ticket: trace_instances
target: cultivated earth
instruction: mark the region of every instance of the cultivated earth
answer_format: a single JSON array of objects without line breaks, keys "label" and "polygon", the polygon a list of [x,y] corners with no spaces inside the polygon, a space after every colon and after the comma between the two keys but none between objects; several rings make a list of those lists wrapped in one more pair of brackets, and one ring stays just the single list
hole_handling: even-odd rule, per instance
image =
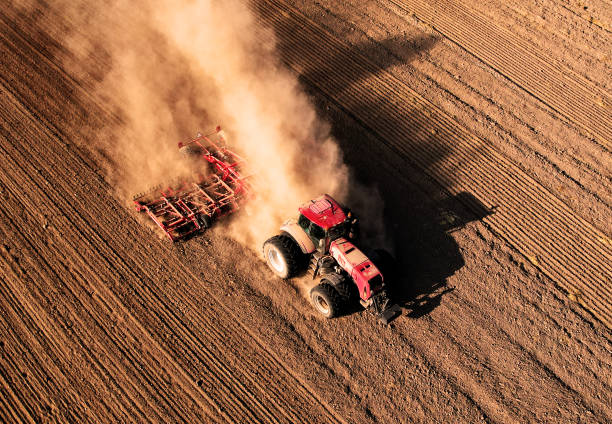
[{"label": "cultivated earth", "polygon": [[71,32],[88,36],[87,26],[42,0],[26,10],[4,1],[0,22],[0,422],[281,422],[285,423],[514,422],[612,422],[612,189],[611,4],[606,1],[541,1],[309,0],[244,2],[260,23],[274,30],[282,63],[294,72],[331,129],[356,179],[379,188],[384,205],[386,231],[405,274],[396,284],[403,315],[387,327],[363,310],[329,321],[316,316],[299,283],[274,278],[257,253],[214,231],[174,246],[142,221],[106,179],[105,152],[89,147],[97,130],[116,124],[111,99],[102,99],[91,88],[108,65],[103,40],[90,40],[98,47],[88,61],[69,65],[73,47],[62,35]]}]

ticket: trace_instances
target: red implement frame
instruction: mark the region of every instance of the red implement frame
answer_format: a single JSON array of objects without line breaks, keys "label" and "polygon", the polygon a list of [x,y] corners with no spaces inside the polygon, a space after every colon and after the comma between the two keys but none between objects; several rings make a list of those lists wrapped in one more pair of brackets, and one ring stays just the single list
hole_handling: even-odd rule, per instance
[{"label": "red implement frame", "polygon": [[155,189],[152,193],[135,196],[134,201],[137,211],[147,213],[172,241],[182,240],[208,228],[217,218],[237,211],[242,203],[251,195],[251,186],[248,176],[243,176],[245,161],[238,155],[224,146],[225,142],[219,126],[214,133],[207,135],[198,134],[196,138],[186,143],[180,142],[178,147],[202,158],[205,176],[193,181],[184,181],[164,189]]}]

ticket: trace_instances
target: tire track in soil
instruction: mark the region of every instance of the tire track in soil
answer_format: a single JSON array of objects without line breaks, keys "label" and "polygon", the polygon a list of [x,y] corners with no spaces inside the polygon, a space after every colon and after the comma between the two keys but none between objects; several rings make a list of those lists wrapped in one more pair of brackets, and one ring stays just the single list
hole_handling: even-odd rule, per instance
[{"label": "tire track in soil", "polygon": [[[71,175],[71,172],[75,172],[69,169],[67,173],[65,178],[62,179],[62,182],[67,181],[65,180],[72,181],[76,175]],[[198,309],[198,305],[193,304],[187,299],[183,299],[185,305],[189,305],[190,309],[194,311]],[[212,324],[208,323],[206,324],[195,320],[195,324],[199,326],[199,328],[208,328]],[[277,362],[274,360],[270,360],[268,357],[268,360],[261,360],[257,363],[261,363],[265,364],[267,361],[268,363]],[[292,419],[288,421],[298,422],[299,417],[292,413]],[[105,212],[98,216],[112,216],[112,213],[109,213],[109,211],[103,211]],[[186,339],[192,341],[196,346],[198,343],[193,336]],[[64,189],[68,192],[72,192],[76,188],[72,187],[72,188],[67,187]],[[278,368],[278,366],[275,366],[275,375],[282,372]],[[36,164],[35,167],[38,168],[45,168],[44,164]],[[236,328],[235,331],[238,332],[244,332],[244,329],[240,328]],[[260,393],[266,393],[266,390],[264,390],[264,387],[260,387]],[[304,396],[306,396],[310,393],[306,390],[306,391],[302,390]],[[185,280],[186,281],[194,280],[193,275]],[[88,205],[84,204],[81,206],[83,211]],[[219,334],[220,341],[224,336],[223,334]],[[331,420],[332,414],[331,416],[328,411],[327,415]],[[20,158],[17,160],[25,160],[29,160],[25,158]],[[179,334],[180,338],[186,336],[183,334]],[[49,157],[48,153],[41,157]],[[311,401],[309,402],[304,402],[304,404],[309,404],[313,402]],[[154,292],[159,289],[153,289],[150,291]],[[74,200],[78,201],[75,203],[80,203],[78,198]],[[285,370],[284,373],[288,371],[285,366]],[[137,270],[141,266],[136,266]],[[63,157],[63,158],[64,161],[67,158]],[[33,158],[29,158],[30,162]],[[55,172],[57,172],[57,168],[55,168]],[[130,217],[126,217],[128,221]],[[102,229],[105,226],[101,225],[101,226]],[[290,406],[290,402],[286,404]],[[135,240],[139,239],[136,236]],[[132,268],[136,265],[131,265]],[[271,381],[273,382],[276,380],[274,379]],[[61,152],[64,154],[65,156],[65,152]],[[112,211],[115,213],[118,211]],[[211,344],[215,344],[212,341]],[[309,418],[303,418],[307,420]],[[290,380],[289,378],[286,380]],[[314,402],[317,403],[321,402]],[[106,215],[103,214],[106,213]]]},{"label": "tire track in soil", "polygon": [[[416,17],[465,50],[528,93],[570,121],[579,126],[607,153],[611,153],[609,144],[612,139],[612,115],[610,107],[612,100],[609,94],[569,69],[550,58],[543,57],[535,52],[533,47],[506,30],[491,24],[482,16],[455,2],[427,3],[416,0],[386,0]],[[600,105],[597,99],[604,99]]]},{"label": "tire track in soil", "polygon": [[[309,82],[375,134],[393,150],[422,169],[453,193],[470,190],[485,206],[497,206],[495,213],[483,220],[569,293],[578,293],[582,304],[607,325],[611,325],[609,286],[612,274],[609,264],[612,257],[611,240],[577,215],[563,203],[494,149],[470,134],[390,74],[360,55],[347,53],[345,45],[283,2],[260,2],[261,16],[282,35],[284,42],[292,44],[283,49],[284,59],[293,69],[312,78]],[[341,71],[325,68],[325,59],[331,57],[341,57],[346,66]],[[411,116],[415,122],[407,122],[405,116]],[[398,122],[405,122],[404,126],[398,127]],[[358,75],[369,75],[367,79]]]},{"label": "tire track in soil", "polygon": [[[609,23],[605,22],[601,22],[593,18],[593,16],[588,13],[585,13],[585,9],[583,5],[579,2],[576,3],[577,8],[573,9],[561,3],[560,6],[572,14],[576,16],[590,25],[594,25],[607,32],[608,33],[612,33],[612,27]],[[603,5],[605,5],[607,1],[603,0]],[[608,6],[610,6],[609,3],[608,1]]]},{"label": "tire track in soil", "polygon": [[[53,349],[32,349],[41,352],[60,351],[65,358],[71,355],[60,346],[68,346],[86,352],[90,359],[88,368],[97,368],[100,380],[110,381],[121,396],[131,402],[123,412],[125,418],[137,414],[142,420],[151,419],[154,412],[157,420],[169,415],[155,407],[156,403],[164,404],[175,412],[180,408],[168,397],[158,397],[160,393],[166,393],[171,388],[156,385],[167,380],[164,375],[157,374],[161,364],[156,358],[164,357],[160,349],[151,353],[142,348],[136,357],[131,348],[138,345],[134,340],[145,340],[144,347],[156,344],[142,333],[130,334],[139,327],[132,322],[130,327],[124,322],[131,320],[118,317],[116,311],[122,309],[109,297],[99,297],[100,292],[104,293],[104,282],[113,277],[100,278],[102,268],[91,268],[97,265],[96,256],[91,256],[81,263],[73,263],[73,255],[64,256],[62,252],[75,253],[74,247],[66,244],[67,237],[72,235],[69,228],[60,226],[50,246],[45,243],[45,234],[22,236],[18,228],[37,228],[41,223],[31,222],[13,214],[10,217],[16,226],[10,238],[20,240],[30,254],[41,278],[29,278],[25,271],[15,278],[11,287],[13,291],[20,290],[20,283],[27,279],[29,294],[23,291],[21,304],[23,309],[32,304],[41,306],[30,309],[24,316],[36,317],[37,323],[53,323],[51,316],[56,315],[55,323],[60,322],[65,334],[59,336],[52,324],[45,325],[45,339],[54,344]],[[124,364],[126,370],[140,370],[140,374],[128,376],[107,358],[127,358],[128,363]],[[57,263],[52,264],[35,252],[43,252],[53,247]],[[21,188],[15,186],[8,180],[3,178],[4,186],[8,188],[12,197],[19,197]],[[33,202],[21,198],[27,209],[34,210],[39,202],[51,203],[47,197]],[[36,312],[45,310],[42,304],[52,309],[43,317]],[[61,287],[60,283],[76,282],[77,287]],[[108,346],[116,346],[119,353],[108,352]],[[98,294],[99,303],[93,302],[93,293]],[[111,323],[112,330],[107,329],[103,323]],[[104,335],[99,339],[91,335],[100,333]],[[180,376],[180,370],[173,370],[173,375]],[[87,246],[80,246],[83,251],[88,252]],[[205,417],[195,415],[192,419],[201,419]],[[70,363],[64,365],[64,369],[70,369]],[[100,410],[114,410],[108,406]],[[132,399],[131,394],[137,394],[137,399]],[[96,376],[85,375],[88,380]],[[48,227],[47,232],[52,231],[54,227]],[[150,398],[155,399],[154,403],[149,402]],[[64,339],[63,343],[53,342]],[[121,400],[116,400],[117,404],[121,405]],[[10,216],[5,216],[7,223]],[[18,209],[16,205],[11,210]],[[84,272],[84,277],[78,272]],[[103,391],[98,387],[97,392]]]}]

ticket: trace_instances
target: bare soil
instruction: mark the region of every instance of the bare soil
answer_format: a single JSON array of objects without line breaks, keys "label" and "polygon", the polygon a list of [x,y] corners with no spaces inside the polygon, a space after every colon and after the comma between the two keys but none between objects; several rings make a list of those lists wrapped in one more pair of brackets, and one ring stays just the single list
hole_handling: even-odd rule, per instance
[{"label": "bare soil", "polygon": [[282,61],[297,74],[321,115],[328,121],[357,180],[378,187],[383,199],[387,237],[404,271],[394,289],[404,314],[387,327],[363,310],[330,321],[318,317],[304,295],[303,282],[274,279],[257,253],[223,236],[223,225],[188,242],[171,244],[142,222],[107,181],[108,153],[90,147],[97,130],[117,123],[114,106],[90,90],[109,68],[103,40],[90,40],[100,48],[85,61],[77,63],[64,35],[88,29],[42,1],[25,15],[8,3],[1,8],[0,26],[0,420],[4,422],[281,422],[294,423],[501,422],[612,422],[612,266],[612,166],[610,143],[612,125],[610,7],[606,2],[479,2],[264,0],[245,3],[264,25],[274,28]]}]

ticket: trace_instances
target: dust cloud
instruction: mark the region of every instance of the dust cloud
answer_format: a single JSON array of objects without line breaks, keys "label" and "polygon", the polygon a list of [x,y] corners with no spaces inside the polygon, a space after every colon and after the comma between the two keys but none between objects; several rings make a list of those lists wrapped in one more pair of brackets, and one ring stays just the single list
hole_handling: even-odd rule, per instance
[{"label": "dust cloud", "polygon": [[70,13],[88,29],[72,35],[66,42],[73,53],[74,64],[102,54],[96,49],[103,48],[108,68],[93,88],[95,95],[111,104],[118,123],[97,137],[98,148],[105,150],[111,159],[107,177],[125,200],[150,187],[190,173],[189,165],[178,152],[177,143],[194,137],[199,130],[204,133],[220,124],[226,133],[229,146],[248,159],[250,171],[255,175],[256,197],[247,203],[244,212],[217,226],[242,243],[258,251],[266,238],[278,232],[279,225],[287,218],[294,216],[300,204],[323,193],[329,193],[341,202],[348,196],[349,171],[343,162],[341,152],[329,133],[329,126],[318,117],[312,103],[300,87],[296,75],[283,66],[278,58],[274,32],[260,24],[244,2],[210,0],[136,3],[124,0],[117,0],[103,6],[76,7],[67,2],[64,13]]},{"label": "dust cloud", "polygon": [[252,247],[258,247],[268,237],[278,231],[279,224],[287,217],[294,215],[299,204],[321,193],[328,192],[342,199],[346,193],[348,173],[342,162],[338,148],[329,136],[326,126],[317,118],[314,108],[300,88],[296,77],[280,64],[276,56],[274,35],[270,29],[262,28],[242,4],[231,2],[211,2],[186,3],[179,7],[172,6],[164,10],[158,9],[155,15],[156,28],[188,59],[195,72],[199,73],[215,85],[218,95],[217,102],[207,109],[215,111],[227,132],[230,145],[238,149],[246,158],[255,175],[257,197],[246,206],[246,212],[233,221],[229,228],[232,236]]}]

